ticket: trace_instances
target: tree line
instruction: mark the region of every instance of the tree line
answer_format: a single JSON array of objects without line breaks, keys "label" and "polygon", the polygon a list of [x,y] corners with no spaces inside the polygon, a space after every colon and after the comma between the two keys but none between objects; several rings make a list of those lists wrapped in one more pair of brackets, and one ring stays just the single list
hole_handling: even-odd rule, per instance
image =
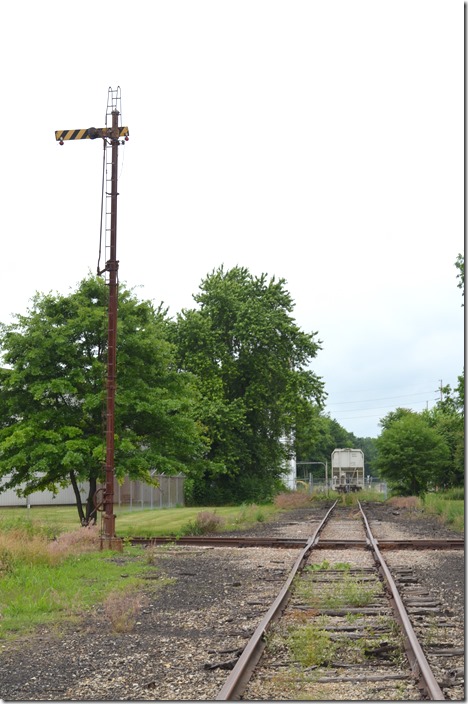
[{"label": "tree line", "polygon": [[[417,413],[405,408],[398,408],[379,421],[383,431],[376,440],[377,459],[376,466],[379,475],[388,480],[394,492],[403,495],[422,495],[430,490],[464,486],[464,427],[465,383],[463,370],[454,389],[447,385],[441,389],[441,397],[433,409]],[[458,286],[464,298],[464,255],[458,254],[455,264],[457,271]]]},{"label": "tree line", "polygon": [[[286,460],[294,453],[294,429],[313,409],[323,406],[324,382],[309,367],[321,346],[314,333],[302,332],[292,317],[294,304],[283,279],[254,276],[240,266],[226,271],[222,266],[203,279],[198,293],[193,297],[196,305],[170,318],[166,308],[137,298],[133,290],[120,286],[117,342],[117,388],[115,414],[115,470],[118,480],[127,476],[151,483],[153,473],[185,473],[187,500],[194,503],[216,503],[268,500],[279,488]],[[105,455],[105,396],[108,288],[101,278],[88,275],[70,295],[36,293],[26,314],[16,316],[13,323],[0,326],[0,345],[3,361],[0,370],[0,489],[20,488],[24,493],[70,485],[74,486],[81,520],[86,523],[93,509],[93,496],[98,482],[102,480]],[[81,507],[77,484],[87,480],[90,490],[86,507]]]},{"label": "tree line", "polygon": [[[400,431],[412,416],[405,412],[386,419],[381,441],[355,437],[322,411],[326,395],[324,381],[310,368],[322,345],[315,332],[303,332],[293,318],[294,303],[283,279],[253,275],[243,266],[226,270],[221,267],[208,274],[193,297],[195,305],[171,318],[164,306],[138,299],[133,289],[120,285],[117,342],[117,389],[115,409],[115,473],[120,481],[126,476],[152,483],[152,473],[185,473],[186,502],[200,505],[270,500],[283,485],[283,476],[288,460],[327,462],[336,447],[361,447],[366,459],[366,474],[391,476],[392,469],[376,457],[389,455],[391,427]],[[13,324],[0,324],[0,491],[11,488],[27,493],[45,489],[53,490],[71,485],[75,491],[80,519],[85,524],[93,513],[93,494],[102,478],[105,455],[105,400],[108,288],[102,279],[88,274],[69,295],[36,293],[26,314],[16,315]],[[448,419],[459,412],[454,405],[448,413],[448,402],[423,421],[447,440],[458,434]],[[451,446],[447,460],[451,464],[450,481],[459,481],[459,451]],[[82,507],[78,485],[86,480],[90,487],[86,505]],[[323,475],[323,469],[317,465],[310,472]]]}]

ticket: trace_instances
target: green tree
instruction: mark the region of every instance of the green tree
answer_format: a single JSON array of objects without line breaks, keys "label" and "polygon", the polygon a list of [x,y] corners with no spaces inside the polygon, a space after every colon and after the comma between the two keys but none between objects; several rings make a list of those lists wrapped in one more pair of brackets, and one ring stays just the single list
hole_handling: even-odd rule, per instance
[{"label": "green tree", "polygon": [[[330,418],[322,414],[320,409],[317,405],[311,404],[308,413],[302,414],[295,429],[295,453],[297,461],[317,461],[324,462],[330,459],[331,449],[335,442],[332,436]],[[312,471],[312,468],[307,468],[307,472]],[[313,473],[318,475],[319,470]]]},{"label": "green tree", "polygon": [[383,431],[376,441],[378,453],[376,463],[380,476],[388,480],[395,493],[403,495],[422,495],[436,483],[441,468],[446,466],[449,458],[449,449],[445,441],[434,428],[430,427],[422,415],[403,409],[404,413],[396,413],[394,419],[385,423]]},{"label": "green tree", "polygon": [[[331,456],[334,449],[347,447],[351,448],[362,449],[364,453],[365,475],[376,475],[373,466],[376,456],[375,438],[360,438],[348,431],[335,420],[322,412],[320,408],[311,404],[308,414],[304,414],[297,424],[295,436],[295,449],[297,461],[318,461],[324,463],[328,462],[328,467],[331,467]],[[319,466],[306,465],[298,472],[298,476],[311,473],[314,479],[323,479],[324,468]]]},{"label": "green tree", "polygon": [[[464,254],[458,254],[456,260],[455,265],[458,270],[457,278],[459,279],[457,286],[461,289],[463,298],[464,296]],[[462,302],[462,306],[464,305]]]},{"label": "green tree", "polygon": [[432,409],[423,411],[422,415],[430,427],[434,428],[445,441],[449,449],[449,458],[446,466],[441,467],[437,479],[438,486],[445,488],[464,485],[464,410],[460,392],[464,387],[459,376],[459,384],[456,390],[452,391],[450,384],[442,388],[442,397]]},{"label": "green tree", "polygon": [[413,411],[409,409],[398,407],[394,411],[390,411],[386,416],[380,419],[379,423],[384,430],[388,429],[394,422],[401,419],[405,417],[414,415]]},{"label": "green tree", "polygon": [[375,467],[377,455],[377,451],[376,438],[367,437],[361,438],[356,438],[354,447],[362,450],[364,454],[364,459],[365,475],[368,476],[376,477],[379,476]]},{"label": "green tree", "polygon": [[[0,326],[0,348],[3,354],[3,367],[0,371],[0,475],[4,480],[0,489],[19,488],[26,494],[45,488],[53,490],[71,483],[75,490],[80,521],[87,522],[93,509],[93,498],[97,483],[102,479],[105,454],[105,423],[104,408],[106,365],[108,288],[100,278],[87,277],[71,295],[36,294],[26,315],[17,315],[14,324]],[[193,419],[193,409],[197,399],[195,382],[190,374],[182,373],[176,367],[173,345],[167,339],[169,326],[165,312],[146,301],[138,301],[131,291],[121,287],[119,297],[116,407],[115,412],[115,473],[120,480],[124,475],[150,482],[150,470],[168,473],[196,470],[206,448],[200,425]],[[89,481],[89,493],[85,514],[79,498],[78,483],[82,481]]]},{"label": "green tree", "polygon": [[[344,447],[355,447],[355,437],[347,431],[335,420],[324,414],[318,406],[310,404],[309,413],[303,413],[298,420],[295,432],[295,454],[298,462],[306,462],[316,461],[326,463],[330,466],[332,453],[335,448]],[[320,466],[306,465],[300,472],[298,468],[298,475],[311,473],[315,480],[323,478],[325,469]]]},{"label": "green tree", "polygon": [[207,429],[211,444],[208,456],[212,463],[204,473],[204,489],[200,488],[196,498],[200,500],[260,500],[269,496],[278,484],[285,460],[292,452],[292,434],[298,417],[307,410],[309,402],[322,403],[323,383],[307,366],[321,348],[313,333],[309,334],[300,330],[291,315],[294,305],[283,279],[252,276],[247,269],[238,267],[226,271],[221,267],[210,274],[201,284],[199,293],[193,297],[199,309],[185,310],[179,314],[174,330],[174,339],[178,348],[180,368],[196,374],[199,380],[202,398],[199,408],[200,420]]},{"label": "green tree", "polygon": [[[465,393],[464,372],[464,368],[461,375],[458,378],[458,384],[456,389],[458,406],[464,414],[464,401]],[[458,254],[455,264],[458,270],[457,278],[459,279],[458,286],[461,289],[463,298],[464,298],[464,255]],[[465,305],[462,303],[462,307]]]},{"label": "green tree", "polygon": [[456,396],[456,403],[459,410],[462,416],[464,416],[465,398],[464,368],[462,374],[458,376],[458,382],[457,386],[455,390]]}]

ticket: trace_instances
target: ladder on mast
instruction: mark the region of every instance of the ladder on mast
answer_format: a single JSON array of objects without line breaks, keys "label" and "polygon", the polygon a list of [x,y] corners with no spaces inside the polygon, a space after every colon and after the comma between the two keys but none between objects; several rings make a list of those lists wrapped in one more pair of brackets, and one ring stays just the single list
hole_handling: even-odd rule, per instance
[{"label": "ladder on mast", "polygon": [[[102,215],[103,219],[101,226],[104,231],[104,254],[105,268],[100,270],[98,265],[98,275],[104,274],[106,283],[109,284],[109,272],[107,264],[110,260],[111,250],[111,226],[112,204],[112,194],[113,150],[109,149],[111,142],[106,139],[103,140],[104,158],[103,196],[104,206]],[[117,112],[119,130],[122,126],[121,97],[120,85],[115,90],[109,86],[105,121],[106,129],[112,127],[112,114]]]}]

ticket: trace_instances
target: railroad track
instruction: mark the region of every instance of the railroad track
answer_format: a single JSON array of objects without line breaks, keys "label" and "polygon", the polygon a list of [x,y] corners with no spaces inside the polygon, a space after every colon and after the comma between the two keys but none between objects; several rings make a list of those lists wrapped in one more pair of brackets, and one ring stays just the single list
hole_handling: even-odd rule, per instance
[{"label": "railroad track", "polygon": [[[32,635],[18,648],[3,647],[2,658],[1,695],[5,701],[54,700],[210,701],[241,698],[255,700],[390,700],[438,698],[425,693],[417,667],[405,650],[405,637],[396,626],[383,576],[379,573],[359,510],[355,507],[343,507],[341,500],[320,532],[318,528],[328,508],[319,503],[283,514],[270,524],[258,524],[249,536],[188,537],[180,539],[134,539],[134,545],[146,545],[148,550],[129,550],[110,559],[120,566],[122,579],[127,577],[126,563],[140,560],[151,567],[145,569],[144,599],[133,628],[128,632],[116,633],[102,609],[93,610],[93,618],[65,629],[58,635],[45,632]],[[375,543],[388,564],[415,633],[444,698],[464,700],[463,607],[463,566],[462,543],[433,521],[421,521],[407,513],[396,517],[392,505],[366,504]],[[307,635],[323,652],[307,653]],[[354,596],[368,593],[371,599],[365,604]],[[243,673],[239,676],[240,663],[251,660]],[[290,574],[296,564],[296,577]],[[351,605],[343,598],[348,594]]]},{"label": "railroad track", "polygon": [[[304,545],[281,591],[259,624],[217,696],[217,700],[292,699],[296,698],[345,700],[382,699],[419,699],[442,700],[450,697],[450,688],[458,686],[463,675],[463,667],[458,668],[459,680],[444,678],[437,651],[433,649],[428,661],[418,638],[425,635],[425,623],[419,623],[416,633],[407,610],[398,587],[414,583],[410,576],[399,573],[397,583],[381,553],[382,542],[375,539],[361,506],[361,523],[348,510],[341,516],[335,504]],[[458,541],[406,541],[400,545],[406,549],[460,548]],[[423,600],[425,595],[419,593],[418,616],[430,613],[437,605]],[[387,541],[386,549],[399,550],[399,541]],[[445,687],[445,695],[433,671]],[[279,539],[278,548],[284,543]]]}]

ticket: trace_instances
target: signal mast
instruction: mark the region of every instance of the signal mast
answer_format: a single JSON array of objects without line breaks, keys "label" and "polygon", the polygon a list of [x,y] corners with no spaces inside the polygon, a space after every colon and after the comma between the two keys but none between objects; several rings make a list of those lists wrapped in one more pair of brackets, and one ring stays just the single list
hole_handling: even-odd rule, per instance
[{"label": "signal mast", "polygon": [[[62,146],[65,141],[102,138],[106,168],[106,216],[105,232],[106,236],[105,249],[107,259],[104,269],[100,270],[98,261],[98,275],[105,274],[109,289],[108,320],[107,378],[106,389],[106,444],[105,485],[100,500],[95,496],[95,508],[103,511],[103,533],[101,537],[101,547],[121,549],[121,540],[115,536],[115,516],[113,509],[115,466],[114,457],[116,370],[117,322],[118,304],[118,265],[116,245],[117,241],[117,211],[118,147],[129,140],[129,128],[121,125],[121,100],[120,87],[114,90],[109,86],[106,116],[106,126],[102,128],[92,128],[73,130],[60,130],[55,132],[56,141]],[[108,178],[108,156],[109,146],[111,151],[111,174]]]}]

